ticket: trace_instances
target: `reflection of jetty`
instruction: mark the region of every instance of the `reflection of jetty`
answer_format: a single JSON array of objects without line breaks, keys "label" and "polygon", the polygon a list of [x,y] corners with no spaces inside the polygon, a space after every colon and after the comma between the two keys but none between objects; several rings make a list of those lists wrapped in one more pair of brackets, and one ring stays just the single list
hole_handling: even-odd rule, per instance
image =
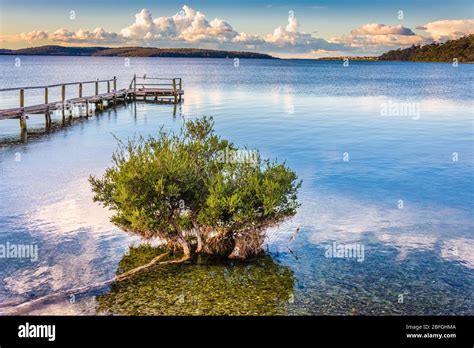
[{"label": "reflection of jetty", "polygon": [[[117,81],[116,77],[108,80],[99,80],[65,83],[45,86],[23,87],[19,87],[0,89],[0,92],[7,92],[18,91],[19,95],[19,107],[15,108],[0,110],[0,120],[18,118],[20,122],[22,133],[26,133],[27,128],[26,123],[29,114],[44,114],[47,128],[51,127],[51,113],[55,111],[62,112],[63,121],[67,113],[71,118],[74,107],[78,109],[81,117],[83,113],[86,117],[90,116],[90,105],[93,103],[95,112],[129,101],[143,100],[144,101],[153,101],[157,103],[176,104],[180,103],[184,94],[181,78],[157,78],[144,76],[140,77],[135,75],[130,83],[129,88],[117,90]],[[31,90],[44,90],[44,103],[29,106],[25,105],[25,92]],[[49,95],[54,88],[59,88],[61,92],[61,100],[57,101],[49,101]],[[83,86],[90,84],[95,85],[95,91],[93,95],[87,96],[83,96]],[[66,89],[70,90],[75,85],[77,89],[77,97],[69,99],[66,98]],[[100,87],[106,85],[106,91],[100,92]]]}]

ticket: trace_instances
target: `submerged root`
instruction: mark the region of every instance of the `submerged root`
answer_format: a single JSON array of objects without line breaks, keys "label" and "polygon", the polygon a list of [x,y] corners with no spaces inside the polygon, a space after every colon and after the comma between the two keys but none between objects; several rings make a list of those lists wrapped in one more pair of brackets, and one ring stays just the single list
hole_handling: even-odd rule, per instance
[{"label": "submerged root", "polygon": [[120,282],[142,271],[150,268],[154,266],[181,263],[190,259],[190,255],[186,254],[181,258],[176,260],[160,261],[170,254],[170,252],[166,252],[159,255],[146,264],[132,269],[113,278],[96,284],[86,286],[58,292],[51,294],[29,301],[14,305],[10,304],[5,304],[7,305],[0,304],[0,315],[19,315],[27,313],[37,308],[43,304],[50,303],[62,300],[69,300],[70,297],[73,296],[103,288],[115,282]]},{"label": "submerged root", "polygon": [[219,255],[226,256],[233,250],[234,246],[234,240],[226,235],[221,234],[208,238],[204,242],[204,244],[201,249],[202,252],[207,254],[214,255]]},{"label": "submerged root", "polygon": [[235,244],[233,249],[229,256],[230,259],[246,259],[250,257],[254,256],[258,254],[262,251],[262,247],[264,240],[264,235],[258,231],[254,231],[239,235],[235,237]]}]

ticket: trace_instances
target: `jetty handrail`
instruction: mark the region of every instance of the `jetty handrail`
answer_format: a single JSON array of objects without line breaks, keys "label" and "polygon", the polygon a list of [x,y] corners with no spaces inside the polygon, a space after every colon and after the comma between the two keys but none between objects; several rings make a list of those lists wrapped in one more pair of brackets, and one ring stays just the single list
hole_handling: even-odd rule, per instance
[{"label": "jetty handrail", "polygon": [[0,89],[0,92],[15,91],[19,91],[19,108],[24,110],[25,106],[25,90],[44,89],[44,104],[49,104],[49,89],[57,87],[61,87],[61,101],[63,104],[66,100],[66,86],[78,85],[78,98],[83,98],[83,84],[95,84],[95,91],[94,96],[99,95],[99,83],[107,82],[107,93],[111,93],[111,81],[113,84],[113,88],[112,90],[115,95],[117,88],[117,79],[115,75],[112,79],[100,80],[98,79],[90,81],[84,81],[72,82],[56,84],[41,86],[34,86],[20,87],[8,88]]},{"label": "jetty handrail", "polygon": [[0,89],[0,92],[10,91],[21,90],[42,89],[47,88],[51,88],[56,87],[73,85],[86,84],[98,83],[109,82],[116,82],[116,77],[115,77],[111,79],[101,80],[81,81],[75,82],[61,83],[57,84],[38,86],[30,86],[20,87],[4,88]]},{"label": "jetty handrail", "polygon": [[[172,86],[176,93],[176,89],[182,90],[182,78],[178,78],[156,77],[148,77],[146,74],[142,76],[138,76],[135,74],[131,81],[129,89],[134,89],[135,92],[137,85],[145,88],[145,86]],[[145,81],[146,80],[170,81],[167,83],[152,83],[138,82],[137,80]]]},{"label": "jetty handrail", "polygon": [[156,83],[158,84],[152,83],[137,83],[137,86],[172,86],[173,84],[172,80],[170,83]]},{"label": "jetty handrail", "polygon": [[171,80],[175,78],[165,78],[167,77],[161,78],[152,77],[142,76],[136,76],[137,79],[150,80]]},{"label": "jetty handrail", "polygon": [[[129,89],[133,89],[133,93],[136,94],[137,90],[137,86],[142,89],[146,89],[146,87],[155,86],[164,86],[171,87],[176,103],[178,99],[178,96],[181,92],[183,88],[183,79],[180,77],[173,78],[163,77],[149,77],[145,74],[142,76],[138,76],[135,74],[130,82]],[[170,81],[167,83],[153,83],[137,82],[137,80],[143,81],[147,80]]]}]

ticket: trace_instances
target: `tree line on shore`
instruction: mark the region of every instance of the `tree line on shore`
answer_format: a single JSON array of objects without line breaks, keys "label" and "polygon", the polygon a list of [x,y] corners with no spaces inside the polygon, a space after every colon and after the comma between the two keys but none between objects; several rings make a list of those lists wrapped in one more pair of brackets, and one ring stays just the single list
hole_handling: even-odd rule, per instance
[{"label": "tree line on shore", "polygon": [[403,49],[392,50],[381,55],[378,59],[380,60],[403,61],[417,61],[440,62],[452,62],[456,59],[459,62],[474,62],[474,34],[455,40],[450,40],[444,43],[437,42],[423,46],[419,45],[412,45],[411,47]]}]

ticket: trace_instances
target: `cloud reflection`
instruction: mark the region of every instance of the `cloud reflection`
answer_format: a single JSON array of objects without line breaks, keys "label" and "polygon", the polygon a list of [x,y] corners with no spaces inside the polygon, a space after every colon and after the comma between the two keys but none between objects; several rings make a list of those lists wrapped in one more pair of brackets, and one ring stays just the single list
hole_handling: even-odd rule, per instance
[{"label": "cloud reflection", "polygon": [[474,268],[474,239],[469,238],[472,228],[472,221],[461,211],[446,208],[413,206],[408,209],[400,210],[395,207],[391,208],[356,201],[346,197],[339,197],[335,195],[320,197],[316,200],[306,200],[296,216],[291,221],[269,231],[269,243],[274,243],[278,245],[285,245],[298,226],[309,235],[308,239],[311,243],[322,245],[334,241],[338,243],[374,243],[394,247],[399,250],[398,260],[402,261],[408,257],[410,253],[417,251],[435,251],[442,258],[448,261],[457,261],[470,268]]}]

